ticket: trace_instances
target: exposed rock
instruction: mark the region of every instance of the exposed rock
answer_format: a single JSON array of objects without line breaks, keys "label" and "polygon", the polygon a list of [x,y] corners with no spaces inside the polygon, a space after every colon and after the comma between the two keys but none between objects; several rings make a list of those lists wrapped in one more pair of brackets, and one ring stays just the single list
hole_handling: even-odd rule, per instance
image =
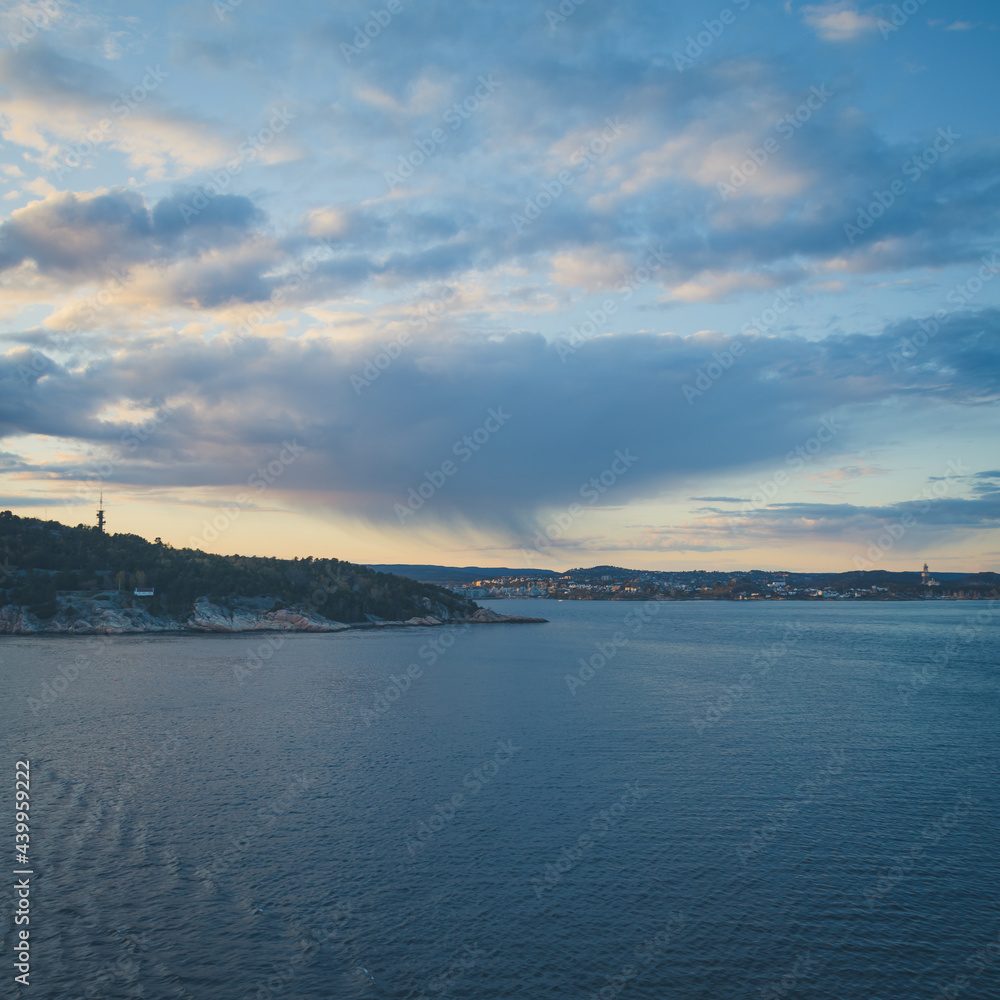
[{"label": "exposed rock", "polygon": [[185,625],[192,630],[231,633],[253,631],[289,631],[334,632],[352,628],[346,624],[333,621],[314,613],[289,609],[280,609],[266,612],[249,608],[226,608],[204,601],[199,601],[195,605],[191,616]]},{"label": "exposed rock", "polygon": [[76,598],[74,606],[62,610],[51,619],[43,622],[24,608],[14,605],[0,606],[0,635],[106,635],[169,632],[234,633],[265,631],[328,633],[361,628],[412,627],[439,627],[449,623],[491,624],[510,623],[543,623],[545,619],[498,614],[482,608],[466,619],[449,617],[448,610],[438,605],[436,614],[413,617],[405,621],[387,621],[370,614],[365,622],[350,624],[334,621],[302,608],[266,610],[264,602],[245,599],[232,599],[235,607],[223,606],[203,598],[196,601],[188,618],[180,622],[168,616],[155,616],[143,608],[129,607],[109,607],[104,603]]},{"label": "exposed rock", "polygon": [[541,618],[517,616],[500,614],[489,609],[481,608],[466,620],[471,624],[524,623],[547,623],[548,620]]},{"label": "exposed rock", "polygon": [[277,623],[286,623],[296,630],[316,632],[329,632],[350,629],[350,625],[328,619],[315,613],[298,612],[288,609],[281,609],[268,613],[265,617]]},{"label": "exposed rock", "polygon": [[0,608],[0,634],[32,635],[40,631],[41,627],[37,618],[25,609],[15,605],[8,605]]},{"label": "exposed rock", "polygon": [[34,616],[15,606],[0,607],[0,634],[30,635],[34,634],[57,635],[69,635],[120,634],[173,631],[181,627],[172,619],[155,617],[142,609],[126,608],[117,609],[99,608],[85,609],[82,613],[75,609],[69,614],[59,614],[43,623]]}]

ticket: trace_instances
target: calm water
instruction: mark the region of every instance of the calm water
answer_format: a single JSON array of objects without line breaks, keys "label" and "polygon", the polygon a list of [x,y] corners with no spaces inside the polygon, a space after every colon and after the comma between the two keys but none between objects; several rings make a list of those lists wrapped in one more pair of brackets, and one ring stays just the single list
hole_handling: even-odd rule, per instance
[{"label": "calm water", "polygon": [[[1000,997],[998,877],[1000,724],[1000,612],[975,603],[896,604],[686,603],[654,605],[496,601],[493,608],[549,616],[551,625],[288,637],[272,650],[261,637],[122,637],[101,645],[78,639],[7,639],[0,644],[7,779],[13,791],[15,758],[32,761],[32,984],[22,995],[37,998],[537,998],[807,998],[931,1000],[963,973],[962,998]],[[4,990],[10,987],[11,917],[4,901]],[[71,682],[55,680],[79,657],[90,658]],[[423,674],[390,687],[415,662]],[[247,661],[261,641],[270,659]],[[439,657],[423,644],[451,640]]]}]

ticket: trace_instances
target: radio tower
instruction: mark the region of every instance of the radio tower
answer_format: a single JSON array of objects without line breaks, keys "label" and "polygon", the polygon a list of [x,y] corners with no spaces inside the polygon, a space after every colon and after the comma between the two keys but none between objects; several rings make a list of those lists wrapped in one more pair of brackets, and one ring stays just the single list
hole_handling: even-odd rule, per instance
[{"label": "radio tower", "polygon": [[100,533],[104,533],[105,529],[105,513],[103,507],[103,491],[101,491],[99,509],[97,513],[97,525]]}]

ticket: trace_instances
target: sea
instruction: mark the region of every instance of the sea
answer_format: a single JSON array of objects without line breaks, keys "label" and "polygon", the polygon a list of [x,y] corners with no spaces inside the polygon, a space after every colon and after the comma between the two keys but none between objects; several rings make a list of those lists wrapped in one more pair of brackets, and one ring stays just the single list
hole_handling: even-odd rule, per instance
[{"label": "sea", "polygon": [[[973,1000],[1000,997],[1000,602],[615,602],[510,600],[484,602],[500,612],[546,617],[548,624],[393,628],[332,634],[6,638],[0,641],[1,721],[7,766],[2,844],[9,871],[2,914],[4,995],[61,1000],[128,998],[199,1000],[415,1000],[444,997],[484,1000],[773,1000]],[[30,841],[20,862],[13,855],[16,762],[29,764]],[[15,980],[20,930],[28,930],[28,986]]]}]

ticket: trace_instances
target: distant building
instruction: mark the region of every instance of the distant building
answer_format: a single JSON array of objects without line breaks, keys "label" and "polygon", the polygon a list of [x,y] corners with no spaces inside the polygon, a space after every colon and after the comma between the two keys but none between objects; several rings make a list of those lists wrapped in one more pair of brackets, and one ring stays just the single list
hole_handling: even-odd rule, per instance
[{"label": "distant building", "polygon": [[930,576],[929,571],[928,564],[925,562],[921,576],[921,582],[923,586],[940,586],[940,582]]}]

